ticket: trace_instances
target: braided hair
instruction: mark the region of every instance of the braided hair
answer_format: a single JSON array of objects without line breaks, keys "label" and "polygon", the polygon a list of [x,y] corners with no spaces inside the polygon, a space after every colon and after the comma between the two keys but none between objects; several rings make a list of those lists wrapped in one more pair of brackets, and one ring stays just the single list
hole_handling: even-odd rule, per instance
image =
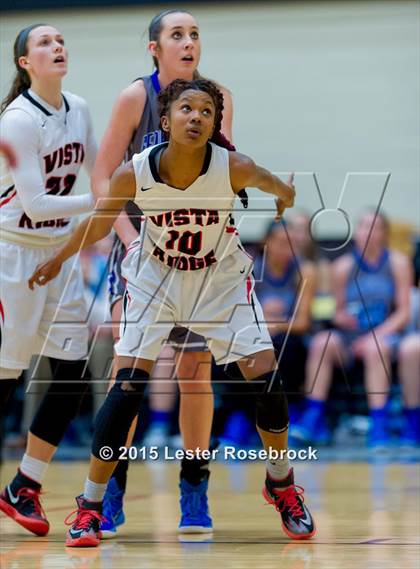
[{"label": "braided hair", "polygon": [[[172,102],[178,99],[181,94],[187,90],[193,90],[202,91],[208,94],[212,98],[215,108],[215,117],[213,134],[210,141],[221,147],[225,148],[230,151],[235,151],[236,147],[225,137],[221,131],[222,120],[223,118],[224,100],[223,95],[215,83],[207,79],[201,78],[190,81],[177,79],[170,83],[165,89],[161,90],[158,96],[158,112],[160,119],[169,113],[169,109]],[[248,197],[244,188],[238,194],[244,208],[248,208]]]},{"label": "braided hair", "polygon": [[214,82],[209,80],[200,78],[189,81],[177,79],[171,83],[163,90],[161,90],[158,96],[158,113],[160,118],[168,114],[171,103],[179,98],[184,91],[189,90],[201,91],[207,93],[213,101],[215,108],[215,117],[213,134],[210,141],[229,150],[235,150],[235,148],[225,136],[221,132],[221,127],[223,116],[224,102],[223,95]]}]

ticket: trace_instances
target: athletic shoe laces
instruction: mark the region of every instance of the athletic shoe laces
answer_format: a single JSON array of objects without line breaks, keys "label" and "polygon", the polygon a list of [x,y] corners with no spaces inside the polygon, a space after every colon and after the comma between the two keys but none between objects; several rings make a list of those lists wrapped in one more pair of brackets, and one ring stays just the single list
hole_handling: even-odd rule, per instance
[{"label": "athletic shoe laces", "polygon": [[[81,529],[86,530],[90,529],[95,519],[101,523],[104,518],[100,513],[95,510],[83,509],[76,509],[68,515],[64,521],[65,524],[69,526],[75,526],[75,529],[79,530]],[[76,513],[76,516],[74,520],[69,519]]]},{"label": "athletic shoe laces", "polygon": [[27,487],[23,487],[17,491],[17,495],[23,498],[22,502],[22,506],[25,506],[25,510],[29,506],[29,513],[34,513],[41,517],[46,518],[46,515],[41,505],[40,501],[40,497],[41,491],[37,490]]},{"label": "athletic shoe laces", "polygon": [[303,494],[304,490],[301,486],[295,485],[284,490],[272,489],[272,493],[276,495],[277,499],[270,499],[269,503],[275,505],[276,509],[281,513],[288,507],[292,516],[296,518],[304,516],[303,511],[302,504],[304,500]]}]

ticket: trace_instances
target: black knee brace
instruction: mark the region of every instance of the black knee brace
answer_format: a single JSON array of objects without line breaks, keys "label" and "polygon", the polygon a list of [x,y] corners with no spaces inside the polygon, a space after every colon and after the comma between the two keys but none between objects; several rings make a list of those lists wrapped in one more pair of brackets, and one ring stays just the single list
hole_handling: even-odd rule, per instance
[{"label": "black knee brace", "polygon": [[11,379],[0,379],[0,413],[2,416],[6,408],[9,400],[13,394],[14,391],[17,385],[18,380],[13,378]]},{"label": "black knee brace", "polygon": [[[146,371],[135,368],[125,368],[118,371],[115,384],[109,392],[95,419],[95,429],[92,446],[92,454],[99,459],[117,461],[120,454],[120,448],[125,445],[128,433],[133,420],[138,412],[149,377]],[[105,447],[109,447],[108,452],[101,450]]]},{"label": "black knee brace", "polygon": [[90,374],[86,367],[86,361],[60,360],[50,358],[52,381],[31,424],[30,432],[45,441],[53,445],[58,446],[70,423],[78,413],[82,399],[87,391]]},{"label": "black knee brace", "polygon": [[256,397],[256,425],[262,430],[274,433],[280,433],[287,429],[289,423],[287,399],[282,387],[282,381],[278,370],[267,373],[255,379],[259,392]]}]

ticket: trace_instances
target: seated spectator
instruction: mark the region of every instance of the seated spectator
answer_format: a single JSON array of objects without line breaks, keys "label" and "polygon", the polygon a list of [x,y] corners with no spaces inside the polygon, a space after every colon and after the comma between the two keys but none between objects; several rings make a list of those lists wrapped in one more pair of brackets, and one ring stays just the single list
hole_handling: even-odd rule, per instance
[{"label": "seated spectator", "polygon": [[369,440],[370,446],[383,446],[389,442],[386,411],[390,380],[390,362],[396,351],[401,334],[409,319],[409,292],[412,279],[412,271],[408,258],[400,253],[387,249],[388,233],[388,222],[383,214],[365,211],[357,223],[354,237],[355,243],[353,251],[338,258],[332,265],[333,290],[336,301],[336,311],[333,323],[336,330],[318,332],[311,341],[306,370],[306,408],[297,426],[291,430],[292,436],[303,441],[318,442],[320,436],[324,441],[328,432],[325,417],[325,408],[332,380],[334,367],[343,363],[348,364],[354,359],[360,359],[364,365],[364,378],[371,421]]},{"label": "seated spectator", "polygon": [[287,215],[286,221],[287,225],[287,231],[289,235],[295,255],[302,259],[313,261],[318,257],[318,251],[316,243],[312,237],[310,228],[311,218],[309,213],[302,209],[297,209],[293,208]]},{"label": "seated spectator", "polygon": [[335,301],[331,289],[331,252],[327,249],[325,250],[320,243],[312,234],[311,225],[312,219],[310,214],[306,210],[293,208],[287,215],[286,221],[287,225],[287,229],[293,249],[295,255],[302,260],[310,261],[314,264],[316,287],[315,296],[311,304],[311,314],[313,322],[311,331],[314,332],[325,327],[326,323],[330,322],[334,313],[335,305]]},{"label": "seated spectator", "polygon": [[304,382],[304,370],[306,355],[304,336],[309,331],[311,324],[310,310],[315,290],[315,269],[312,263],[295,256],[285,221],[271,223],[266,235],[264,252],[255,260],[254,273],[256,282],[255,291],[263,309],[267,324],[275,347],[279,355],[279,364],[283,377],[284,386],[289,398],[289,410],[291,422],[295,420],[298,405],[302,398],[302,393]]},{"label": "seated spectator", "polygon": [[404,426],[401,435],[401,443],[405,446],[416,446],[420,445],[420,292],[419,288],[413,288],[411,292],[411,314],[412,318],[406,334],[400,343],[398,354],[398,376],[401,386],[403,402]]}]

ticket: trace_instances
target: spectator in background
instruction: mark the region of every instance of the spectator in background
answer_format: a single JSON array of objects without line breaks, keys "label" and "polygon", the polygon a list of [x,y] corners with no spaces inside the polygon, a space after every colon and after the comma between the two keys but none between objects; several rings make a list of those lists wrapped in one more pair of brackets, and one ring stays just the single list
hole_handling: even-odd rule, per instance
[{"label": "spectator in background", "polygon": [[358,220],[355,231],[355,245],[353,251],[338,258],[332,265],[333,291],[336,299],[336,311],[334,319],[335,331],[322,331],[315,335],[310,347],[306,372],[306,408],[298,424],[290,433],[299,440],[316,442],[319,435],[328,431],[325,420],[325,407],[333,375],[334,366],[343,361],[348,364],[354,357],[364,363],[365,384],[371,420],[369,442],[371,446],[383,446],[389,442],[386,413],[386,406],[389,390],[390,362],[395,353],[401,333],[409,320],[409,292],[412,279],[412,271],[408,258],[403,254],[389,250],[387,246],[389,225],[385,215],[366,210]]},{"label": "spectator in background", "polygon": [[306,260],[315,261],[318,252],[316,244],[311,234],[310,223],[311,225],[311,217],[309,213],[302,209],[297,209],[287,213],[287,231],[290,237],[292,244],[294,253],[299,257]]},{"label": "spectator in background", "polygon": [[398,356],[398,375],[401,386],[403,401],[404,426],[401,436],[401,444],[409,446],[416,446],[420,444],[420,294],[419,287],[411,289],[411,321],[407,331],[407,335],[403,338],[399,347]]},{"label": "spectator in background", "polygon": [[303,260],[310,261],[315,264],[316,274],[316,292],[322,295],[331,293],[331,279],[330,262],[320,249],[311,232],[311,215],[305,209],[298,209],[289,212],[286,219],[287,223],[287,228],[295,255]]},{"label": "spectator in background", "polygon": [[303,259],[295,254],[288,232],[288,225],[283,221],[271,223],[266,234],[264,251],[255,261],[254,272],[256,283],[255,289],[263,309],[265,318],[276,350],[279,355],[279,366],[285,388],[289,401],[289,412],[291,423],[296,419],[304,381],[306,353],[304,337],[311,327],[311,305],[316,287],[315,268],[312,262]]}]

